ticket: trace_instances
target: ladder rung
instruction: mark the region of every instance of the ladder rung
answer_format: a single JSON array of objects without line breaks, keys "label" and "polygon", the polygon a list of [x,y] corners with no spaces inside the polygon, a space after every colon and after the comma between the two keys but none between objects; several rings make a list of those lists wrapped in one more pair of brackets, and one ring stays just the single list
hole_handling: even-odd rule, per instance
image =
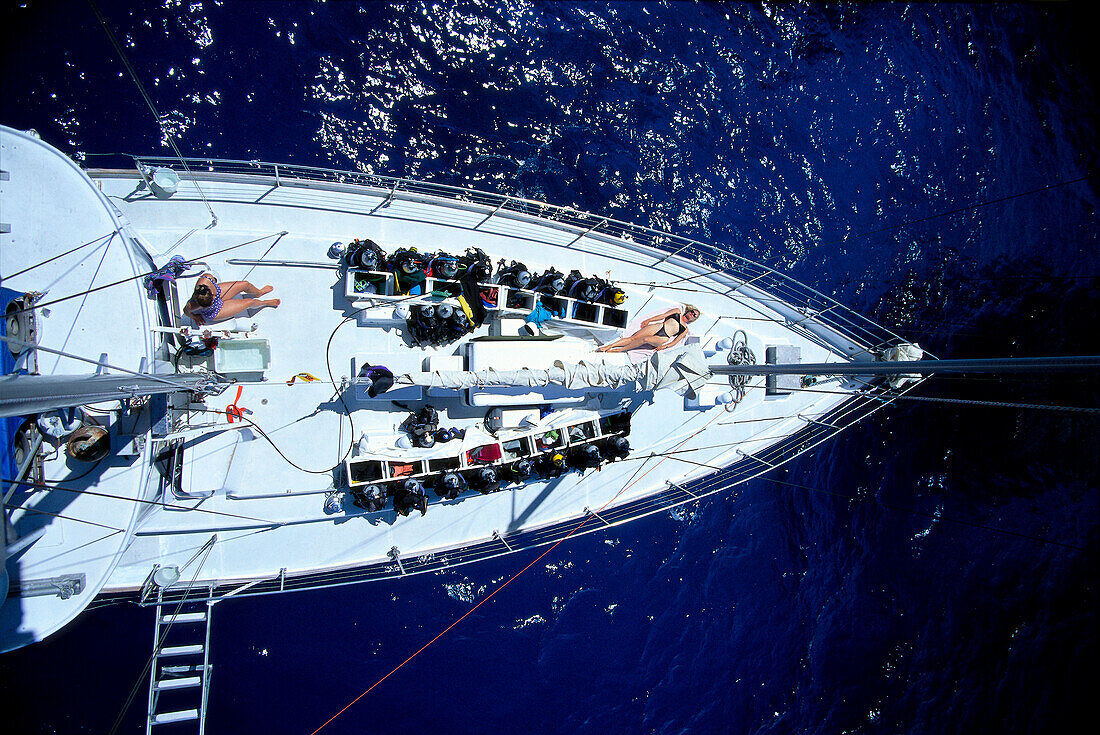
[{"label": "ladder rung", "polygon": [[185,710],[155,714],[150,720],[151,724],[155,725],[194,720],[198,719],[199,715],[198,709]]},{"label": "ladder rung", "polygon": [[199,676],[188,676],[190,677],[172,678],[164,679],[157,682],[155,686],[156,691],[164,691],[189,688],[192,687],[200,686],[203,679]]},{"label": "ladder rung", "polygon": [[176,623],[189,623],[204,622],[206,619],[206,611],[163,615],[160,619],[161,625],[166,625]]},{"label": "ladder rung", "polygon": [[182,665],[164,665],[161,669],[161,673],[165,675],[174,676],[196,674],[203,674],[205,671],[205,665],[201,664],[184,664]]},{"label": "ladder rung", "polygon": [[204,648],[203,644],[192,644],[186,645],[167,647],[162,648],[159,653],[159,657],[179,656],[200,654],[203,653]]}]

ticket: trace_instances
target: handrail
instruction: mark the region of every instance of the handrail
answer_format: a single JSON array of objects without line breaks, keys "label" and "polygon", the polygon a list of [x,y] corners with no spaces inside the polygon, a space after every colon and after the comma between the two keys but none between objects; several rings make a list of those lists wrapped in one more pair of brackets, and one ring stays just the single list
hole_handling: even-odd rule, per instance
[{"label": "handrail", "polygon": [[[215,158],[185,158],[196,179],[203,174],[245,174],[271,177],[282,187],[293,186],[295,180],[357,185],[380,190],[385,206],[403,195],[431,196],[487,209],[488,216],[478,226],[502,211],[548,220],[569,229],[575,234],[574,242],[597,233],[657,251],[662,263],[675,256],[719,270],[744,282],[751,281],[767,288],[773,295],[872,350],[905,341],[902,337],[823,293],[783,273],[739,255],[694,239],[615,219],[535,200],[462,187],[368,173],[312,166]],[[136,165],[170,166],[179,159],[163,156],[131,156]]]},{"label": "handrail", "polygon": [[[444,570],[554,543],[564,537],[592,533],[694,502],[731,489],[771,471],[827,440],[887,405],[910,388],[899,392],[890,392],[883,388],[873,388],[859,394],[758,453],[745,453],[741,459],[723,469],[683,484],[668,484],[665,489],[622,504],[601,510],[600,523],[574,531],[583,515],[542,526],[501,534],[498,530],[486,538],[461,547],[426,552],[415,556],[401,556],[399,565],[394,558],[352,567],[331,569],[292,575],[230,580],[212,583],[208,600],[223,599],[228,591],[235,590],[243,597],[287,593],[301,590],[328,588]],[[133,593],[121,592],[102,596],[95,607],[133,599]],[[168,588],[165,599],[179,591]]]},{"label": "handrail", "polygon": [[[395,199],[429,196],[457,202],[485,214],[474,230],[503,212],[550,221],[580,237],[597,235],[624,240],[632,247],[653,249],[660,264],[676,256],[706,267],[717,268],[737,282],[726,295],[749,292],[751,299],[780,304],[833,329],[872,351],[904,339],[833,299],[772,268],[690,238],[543,202],[449,185],[326,168],[228,159],[188,159],[196,179],[219,174],[276,177],[279,187],[294,187],[296,180],[356,185],[377,190],[378,197],[391,205]],[[589,533],[677,507],[735,487],[789,461],[890,403],[901,391],[893,391],[883,385],[866,388],[816,420],[804,419],[808,423],[755,454],[747,454],[733,464],[683,485],[669,484],[665,489],[601,511],[600,523],[580,531]],[[378,562],[306,573],[212,582],[209,599],[261,595],[338,586],[445,569],[551,543],[576,533],[577,517],[543,526],[494,535],[464,546]],[[137,164],[170,166],[178,161],[172,157],[132,157]],[[101,605],[132,597],[132,593],[121,592],[103,597]],[[788,318],[790,328],[806,330],[797,323],[805,320]]]}]

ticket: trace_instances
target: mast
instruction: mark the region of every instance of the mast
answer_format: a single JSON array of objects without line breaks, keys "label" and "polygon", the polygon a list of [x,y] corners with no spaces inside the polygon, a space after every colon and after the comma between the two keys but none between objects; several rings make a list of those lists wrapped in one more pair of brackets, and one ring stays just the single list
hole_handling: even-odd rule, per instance
[{"label": "mast", "polygon": [[209,375],[189,374],[173,375],[171,380],[151,375],[104,375],[100,374],[55,376],[31,375],[9,375],[0,377],[0,417],[21,416],[56,409],[133,397],[200,389],[202,385],[209,382]]},{"label": "mast", "polygon": [[[19,416],[50,410],[139,396],[186,391],[206,392],[217,380],[212,376],[201,373],[163,375],[134,371],[109,364],[102,360],[94,360],[0,334],[0,340],[10,345],[24,348],[20,355],[35,351],[47,352],[98,366],[96,373],[81,375],[32,375],[16,373],[0,376],[0,417]],[[121,375],[106,373],[106,369],[118,371]]]}]

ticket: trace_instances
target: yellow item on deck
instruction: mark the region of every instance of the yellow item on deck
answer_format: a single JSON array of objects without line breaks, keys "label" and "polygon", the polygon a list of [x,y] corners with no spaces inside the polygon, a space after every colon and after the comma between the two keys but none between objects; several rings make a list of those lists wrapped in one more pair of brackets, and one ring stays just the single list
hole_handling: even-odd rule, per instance
[{"label": "yellow item on deck", "polygon": [[459,303],[462,309],[466,316],[472,324],[474,322],[473,313],[469,305],[464,296],[460,295],[458,298]]}]

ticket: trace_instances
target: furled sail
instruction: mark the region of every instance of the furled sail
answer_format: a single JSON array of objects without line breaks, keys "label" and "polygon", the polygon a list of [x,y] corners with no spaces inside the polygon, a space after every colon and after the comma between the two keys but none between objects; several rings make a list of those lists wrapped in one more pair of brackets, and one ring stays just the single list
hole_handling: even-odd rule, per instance
[{"label": "furled sail", "polygon": [[[902,343],[886,350],[883,357],[885,361],[907,362],[921,360],[924,353],[917,343]],[[889,376],[887,380],[892,388],[899,389],[917,381],[922,377],[918,373]]]},{"label": "furled sail", "polygon": [[641,390],[652,390],[662,388],[686,388],[692,392],[712,377],[699,345],[692,345],[676,351],[656,352],[646,360],[637,364],[621,366],[595,361],[581,360],[575,363],[554,360],[549,367],[500,370],[491,367],[477,371],[459,371],[441,370],[402,374],[397,383],[456,390],[497,386],[541,387],[551,385],[559,385],[571,389],[599,387],[614,389],[636,382]]}]

